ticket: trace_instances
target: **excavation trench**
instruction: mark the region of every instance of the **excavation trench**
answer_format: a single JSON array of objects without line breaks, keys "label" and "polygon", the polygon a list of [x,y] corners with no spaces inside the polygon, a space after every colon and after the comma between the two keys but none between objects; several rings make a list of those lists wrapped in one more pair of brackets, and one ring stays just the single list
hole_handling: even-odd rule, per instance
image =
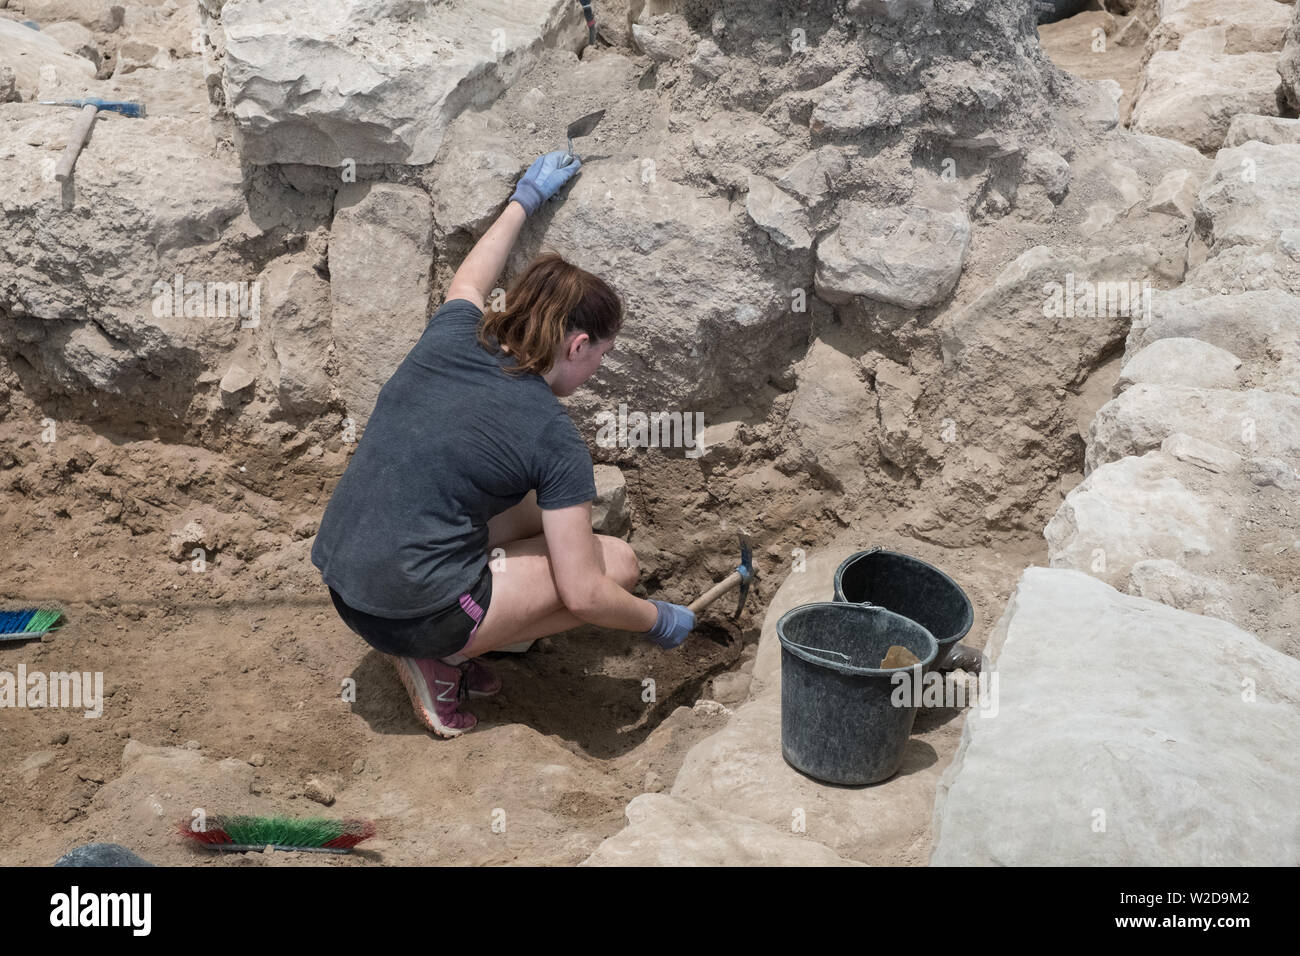
[{"label": "excavation trench", "polygon": [[[206,254],[267,269],[302,308],[275,313],[276,335],[235,358],[276,377],[239,390],[227,380],[237,332],[146,325],[129,329],[157,364],[136,378],[118,353],[74,369],[79,354],[5,292],[0,439],[0,537],[14,543],[0,562],[0,598],[6,603],[64,601],[68,628],[36,645],[0,645],[0,670],[102,672],[106,697],[99,720],[62,707],[6,714],[0,786],[0,857],[8,864],[46,864],[82,842],[118,841],[158,864],[275,865],[273,858],[205,858],[175,838],[175,824],[193,811],[324,813],[374,819],[380,835],[356,856],[293,860],[310,865],[578,863],[624,826],[626,803],[640,793],[671,791],[690,749],[728,727],[762,673],[760,634],[779,587],[831,556],[877,546],[917,557],[950,574],[974,604],[974,625],[964,642],[981,647],[1023,568],[1047,562],[1041,526],[1082,473],[1081,423],[1109,396],[1122,321],[1038,347],[1068,354],[1055,364],[1009,353],[978,320],[1013,310],[980,300],[1010,264],[1084,219],[1104,176],[1080,173],[1079,199],[1062,205],[1025,186],[1025,215],[1009,215],[1008,170],[984,156],[979,121],[1038,145],[1051,131],[1033,126],[1050,83],[1022,83],[996,111],[978,116],[944,99],[963,86],[939,75],[933,105],[916,98],[885,137],[855,130],[834,70],[813,56],[783,64],[787,96],[765,88],[749,48],[765,43],[762,23],[732,16],[730,31],[713,27],[728,111],[714,112],[718,94],[697,82],[709,57],[646,69],[591,55],[581,61],[638,105],[601,123],[619,157],[590,166],[593,195],[553,214],[547,237],[586,253],[591,270],[626,277],[647,329],[634,354],[666,355],[661,384],[629,359],[605,387],[574,396],[577,422],[623,392],[705,412],[707,453],[591,447],[597,465],[620,468],[643,595],[686,603],[734,569],[737,531],[751,537],[758,576],[739,622],[727,597],[711,607],[686,645],[666,653],[633,635],[583,628],[538,642],[526,655],[492,655],[505,687],[497,698],[470,703],[479,727],[456,741],[435,740],[417,724],[393,669],[339,621],[308,555],[318,519],[351,451],[336,391],[366,377],[346,361],[398,362],[344,326],[350,270],[339,238],[363,201],[324,171],[292,161],[242,183],[261,235],[244,221]],[[837,135],[857,152],[851,165],[819,153],[866,201],[892,208],[938,187],[943,139],[961,141],[955,191],[973,204],[974,238],[952,298],[909,304],[822,301],[810,254],[769,243],[789,222],[746,227],[744,243],[717,228],[743,218],[740,192],[762,190],[733,159],[784,168]],[[929,803],[915,784],[952,759],[964,711],[931,708],[918,715],[899,776],[878,786],[882,801],[912,782],[892,834],[859,858],[920,866],[929,856]],[[408,277],[415,292],[437,299],[478,210],[435,165],[416,171],[375,162],[383,204],[439,199],[440,222],[452,222],[431,271],[432,215]],[[476,159],[497,176],[505,122],[547,124],[584,112],[577,67],[548,60],[488,118],[471,114],[449,137],[484,147]],[[817,13],[807,35],[880,59],[898,45],[903,27],[858,32]],[[1031,68],[995,9],[974,41],[1025,76]],[[821,236],[834,227],[833,204],[817,192],[831,174],[820,167],[799,186]],[[630,162],[649,148],[663,155],[656,194],[634,191]],[[83,377],[120,371],[132,384],[102,403]],[[214,364],[167,381],[167,355],[202,356]],[[654,222],[653,236],[616,232],[611,250],[593,237],[639,219]],[[385,327],[418,334],[425,313],[416,294],[413,316],[393,315]],[[726,356],[686,347],[711,329],[727,336]],[[809,600],[831,600],[836,560],[805,592]],[[95,139],[129,153],[121,126],[105,124]],[[633,211],[611,218],[598,199],[614,192]],[[333,339],[301,317],[334,311]],[[792,289],[807,293],[807,312],[781,313]],[[68,296],[74,306],[106,292],[87,284]],[[532,235],[517,250],[516,269],[542,241]],[[708,265],[671,286],[662,273]],[[212,191],[239,192],[204,166]],[[1172,231],[1152,241],[1164,251],[1186,238]],[[790,26],[773,4],[769,33]],[[1107,151],[1079,152],[1080,171]],[[1063,257],[1090,243],[1061,239]],[[550,94],[524,102],[534,80]],[[758,112],[788,135],[759,129]],[[193,111],[206,112],[201,76]],[[319,364],[292,362],[315,347]],[[1041,294],[1031,281],[1017,307]],[[954,365],[952,341],[969,349]]]}]

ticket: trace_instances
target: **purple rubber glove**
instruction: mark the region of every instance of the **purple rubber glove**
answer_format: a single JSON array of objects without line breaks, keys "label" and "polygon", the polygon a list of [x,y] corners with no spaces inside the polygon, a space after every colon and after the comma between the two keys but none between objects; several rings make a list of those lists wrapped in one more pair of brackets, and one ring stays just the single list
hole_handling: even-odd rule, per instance
[{"label": "purple rubber glove", "polygon": [[658,617],[654,626],[644,634],[662,648],[668,649],[677,647],[685,640],[695,625],[695,614],[686,606],[650,599],[658,611]]},{"label": "purple rubber glove", "polygon": [[528,216],[532,216],[544,201],[551,198],[580,169],[581,161],[576,155],[571,156],[566,150],[558,150],[543,155],[536,160],[518,181],[516,188],[510,199],[519,202]]}]

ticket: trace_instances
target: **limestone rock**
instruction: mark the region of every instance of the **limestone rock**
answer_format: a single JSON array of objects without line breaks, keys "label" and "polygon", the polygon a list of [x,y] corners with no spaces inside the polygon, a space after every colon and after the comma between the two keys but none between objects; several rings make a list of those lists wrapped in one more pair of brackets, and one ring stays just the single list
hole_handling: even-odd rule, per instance
[{"label": "limestone rock", "polygon": [[1228,295],[1183,298],[1157,293],[1152,296],[1152,314],[1149,320],[1135,321],[1126,342],[1125,363],[1153,343],[1166,338],[1187,337],[1207,342],[1247,360],[1264,360],[1269,350],[1284,342],[1300,338],[1300,298],[1275,289]]},{"label": "limestone rock", "polygon": [[815,206],[833,193],[837,180],[847,172],[848,164],[842,151],[832,146],[824,146],[814,152],[810,152],[791,166],[777,181],[778,187],[797,195],[810,205]]},{"label": "limestone rock", "polygon": [[817,101],[811,115],[810,128],[814,133],[847,136],[878,128],[892,128],[905,124],[919,113],[924,103],[922,98],[915,94],[897,95],[880,80],[873,79],[838,77],[816,91]]},{"label": "limestone rock", "polygon": [[[708,197],[661,174],[643,182],[640,161],[597,163],[585,167],[546,225],[545,244],[595,274],[616,278],[619,293],[635,309],[636,321],[626,323],[618,346],[604,360],[598,373],[566,403],[576,421],[593,421],[600,412],[625,401],[630,408],[692,408],[707,411],[745,403],[762,390],[773,369],[786,365],[795,349],[805,349],[816,300],[804,312],[792,308],[791,289],[806,288],[811,277],[811,252],[792,253],[772,243],[754,244],[752,226],[734,213],[725,198]],[[522,249],[519,266],[533,253]]]},{"label": "limestone rock", "polygon": [[1189,170],[1179,169],[1170,172],[1156,185],[1147,204],[1147,210],[1190,220],[1193,215],[1199,181]]},{"label": "limestone rock", "polygon": [[794,770],[782,758],[780,739],[780,692],[768,693],[738,707],[724,728],[694,746],[687,754],[670,793],[674,797],[751,818],[775,830],[788,832],[798,816],[805,820],[806,832],[801,838],[822,843],[840,856],[874,864],[899,856],[913,844],[916,818],[931,803],[941,767],[915,753],[904,769],[885,786],[858,788],[829,787]]},{"label": "limestone rock", "polygon": [[928,430],[938,439],[941,421],[948,418],[951,437],[939,446],[943,467],[939,512],[943,520],[1011,525],[1047,519],[1026,517],[1024,502],[1039,500],[1057,478],[1034,462],[1067,460],[1077,452],[1079,422],[1062,384],[1082,382],[1124,338],[1130,323],[1142,312],[1142,283],[1150,281],[1159,256],[1147,245],[1125,245],[1071,256],[1046,246],[1033,247],[1008,265],[978,296],[938,320],[945,379],[944,396]]},{"label": "limestone rock", "polygon": [[527,168],[512,154],[497,148],[484,148],[457,153],[455,161],[435,168],[435,182],[430,191],[433,201],[433,217],[440,240],[458,231],[464,231],[476,239],[482,235],[504,208],[520,175]]},{"label": "limestone rock", "polygon": [[965,212],[957,208],[942,209],[921,205],[879,208],[860,202],[841,203],[838,228],[820,240],[817,247],[816,289],[829,302],[844,303],[858,295],[912,309],[936,305],[948,297],[959,279],[970,241],[971,227]]},{"label": "limestone rock", "polygon": [[56,40],[67,50],[90,61],[98,68],[100,60],[100,54],[93,34],[89,28],[74,21],[47,24],[42,27],[41,33]]},{"label": "limestone rock", "polygon": [[643,22],[632,24],[631,31],[636,47],[656,62],[663,62],[682,59],[689,53],[694,37],[683,16],[666,13],[650,17]]},{"label": "limestone rock", "polygon": [[1042,186],[1050,198],[1058,202],[1063,198],[1069,187],[1071,176],[1070,164],[1061,156],[1050,150],[1040,147],[1031,151],[1026,158],[1024,170],[1029,180]]},{"label": "limestone rock", "polygon": [[1300,483],[1295,469],[1280,459],[1269,457],[1254,457],[1246,461],[1246,469],[1252,483],[1260,487],[1273,486],[1285,491],[1294,491]]},{"label": "limestone rock", "polygon": [[[256,274],[217,250],[214,244],[245,206],[240,169],[234,159],[189,136],[186,127],[173,117],[122,118],[111,114],[101,117],[76,166],[76,203],[65,203],[58,184],[43,178],[57,154],[28,142],[53,142],[67,134],[73,111],[22,107],[0,115],[0,140],[13,145],[15,174],[0,178],[0,202],[5,228],[0,230],[0,313],[0,350],[21,356],[33,370],[23,386],[34,399],[57,393],[95,399],[102,412],[126,402],[141,420],[170,422],[190,412],[197,380],[209,369],[219,372],[240,326],[241,297],[250,305]],[[95,261],[94,269],[70,266]],[[182,295],[174,295],[178,275]]]},{"label": "limestone rock", "polygon": [[1228,516],[1212,502],[1201,498],[1173,475],[1170,458],[1157,453],[1140,457],[1127,457],[1099,466],[1071,491],[1044,530],[1052,567],[1089,570],[1106,580],[1119,584],[1130,567],[1137,562],[1155,557],[1182,562],[1189,556],[1209,554],[1216,544],[1229,539]]},{"label": "limestone rock", "polygon": [[1292,18],[1286,32],[1283,49],[1278,61],[1278,69],[1282,82],[1282,89],[1289,106],[1294,110],[1300,111],[1300,6],[1293,6]]},{"label": "limestone rock", "polygon": [[1127,591],[1132,595],[1197,614],[1204,614],[1232,621],[1229,598],[1225,588],[1212,578],[1196,574],[1169,559],[1150,559],[1137,562],[1130,569]]},{"label": "limestone rock", "polygon": [[1203,388],[1235,388],[1240,384],[1239,369],[1243,362],[1230,352],[1209,343],[1191,338],[1170,337],[1157,340],[1133,356],[1122,368],[1116,387],[1117,392],[1135,383],[1158,385],[1179,385]]},{"label": "limestone rock", "polygon": [[535,64],[544,48],[580,49],[586,42],[579,6],[566,0],[497,0],[421,4],[400,0],[314,4],[300,0],[228,0],[205,5],[205,31],[219,39],[220,55],[211,58],[212,79],[237,124],[244,160],[257,164],[292,162],[336,167],[349,159],[358,164],[392,163],[425,164],[434,160],[449,121],[514,83]]},{"label": "limestone rock", "polygon": [[620,536],[630,527],[631,522],[628,506],[626,482],[621,470],[614,465],[594,465],[594,474],[597,496],[592,506],[593,529],[596,533]]},{"label": "limestone rock", "polygon": [[1198,229],[1214,254],[1232,245],[1273,245],[1283,231],[1300,228],[1300,144],[1272,145],[1251,141],[1240,146],[1219,150],[1209,175],[1200,189],[1195,209]]},{"label": "limestone rock", "polygon": [[333,787],[313,776],[306,784],[303,791],[303,796],[312,801],[327,806],[331,805],[335,802],[336,796]]},{"label": "limestone rock", "polygon": [[1244,391],[1136,384],[1100,408],[1092,424],[1085,462],[1086,473],[1128,455],[1140,455],[1161,445],[1169,435],[1180,432],[1240,454],[1264,455],[1300,461],[1300,398],[1256,389]]},{"label": "limestone rock", "polygon": [[909,369],[887,359],[883,359],[875,365],[875,390],[877,398],[877,415],[879,423],[879,444],[881,455],[902,469],[915,464],[918,459],[932,452],[928,445],[923,428],[916,415],[916,407],[923,385],[922,380],[911,373]]},{"label": "limestone rock", "polygon": [[255,373],[237,364],[232,364],[221,379],[219,387],[222,393],[233,396],[252,385],[256,379]]},{"label": "limestone rock", "polygon": [[1242,113],[1278,115],[1277,53],[1253,53],[1210,55],[1175,50],[1156,53],[1147,64],[1144,88],[1134,107],[1132,123],[1133,130],[1183,141],[1208,154],[1220,148],[1233,116]]},{"label": "limestone rock", "polygon": [[1154,51],[1171,49],[1184,50],[1195,49],[1199,38],[1203,44],[1207,34],[1214,32],[1219,35],[1217,48],[1212,52],[1234,54],[1253,52],[1275,52],[1281,48],[1284,34],[1291,11],[1282,3],[1272,0],[1182,0],[1174,2],[1161,2],[1162,16],[1151,37],[1150,48]]},{"label": "limestone rock", "polygon": [[[9,19],[0,19],[0,66],[10,67],[15,73],[15,87],[23,100],[72,98],[86,95],[96,75],[95,64],[83,57],[74,54],[53,37]],[[48,89],[43,86],[42,71],[54,79],[54,86]],[[60,110],[65,123],[71,124],[74,110]],[[44,112],[52,107],[39,107]]]},{"label": "limestone rock", "polygon": [[776,460],[777,467],[788,473],[803,473],[852,500],[864,491],[868,478],[870,435],[866,428],[873,403],[856,361],[818,338],[795,369],[798,383],[785,423],[784,453]]},{"label": "limestone rock", "polygon": [[349,415],[364,426],[381,388],[422,334],[429,318],[429,277],[432,261],[432,211],[427,195],[416,187],[387,183],[356,183],[339,190],[330,241],[330,286],[333,330],[339,366],[339,386]]},{"label": "limestone rock", "polygon": [[784,249],[809,249],[812,243],[807,214],[799,202],[781,190],[765,177],[751,174],[748,181],[746,209],[751,219],[763,229],[772,240]]},{"label": "limestone rock", "polygon": [[604,842],[580,866],[853,866],[862,864],[840,858],[833,850],[808,838],[730,812],[667,794],[645,793],[632,799],[625,811],[629,826]]},{"label": "limestone rock", "polygon": [[332,340],[330,317],[330,283],[306,262],[282,258],[271,264],[260,278],[265,287],[268,336],[263,337],[270,351],[266,359],[269,380],[276,391],[282,408],[296,413],[315,414],[324,410],[331,400],[331,384],[325,369]]},{"label": "limestone rock", "polygon": [[1239,114],[1233,118],[1225,138],[1224,147],[1236,147],[1253,140],[1272,145],[1300,144],[1300,119],[1250,114]]},{"label": "limestone rock", "polygon": [[[1300,853],[1300,815],[1289,783],[1300,771],[1300,662],[1277,652],[1230,624],[1121,594],[1080,572],[1030,567],[1024,574],[988,645],[999,677],[999,710],[996,718],[967,717],[958,755],[946,771],[935,799],[933,865],[1203,866],[1292,865]],[[1242,680],[1249,677],[1256,690],[1251,702],[1243,703]]]},{"label": "limestone rock", "polygon": [[1239,467],[1242,462],[1241,456],[1222,447],[1182,433],[1174,433],[1165,438],[1161,445],[1161,451],[1171,457],[1215,473],[1224,473],[1232,471]]},{"label": "limestone rock", "polygon": [[693,68],[702,75],[710,79],[718,79],[727,69],[727,58],[712,39],[706,38],[699,41],[690,62]]}]

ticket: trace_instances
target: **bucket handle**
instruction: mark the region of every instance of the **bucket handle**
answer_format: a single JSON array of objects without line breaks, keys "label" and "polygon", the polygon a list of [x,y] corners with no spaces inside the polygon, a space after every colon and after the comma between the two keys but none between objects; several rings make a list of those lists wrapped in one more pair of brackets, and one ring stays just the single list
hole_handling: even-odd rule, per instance
[{"label": "bucket handle", "polygon": [[841,658],[846,662],[851,662],[851,658],[847,655],[837,652],[829,650],[810,647],[786,640],[786,643],[793,647],[796,647],[817,654],[829,654],[837,656]]}]

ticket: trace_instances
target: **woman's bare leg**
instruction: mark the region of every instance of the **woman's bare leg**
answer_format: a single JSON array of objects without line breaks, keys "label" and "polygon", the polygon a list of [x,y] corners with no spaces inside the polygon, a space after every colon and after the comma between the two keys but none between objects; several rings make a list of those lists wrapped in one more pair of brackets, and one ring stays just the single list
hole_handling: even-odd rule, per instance
[{"label": "woman's bare leg", "polygon": [[[488,561],[493,577],[493,589],[487,612],[468,646],[458,653],[468,658],[505,646],[569,630],[584,623],[565,608],[558,592],[544,535],[539,533],[530,537],[489,545],[504,551],[504,557]],[[605,574],[629,592],[639,580],[639,568],[631,545],[619,538],[596,534],[597,561]]]}]

